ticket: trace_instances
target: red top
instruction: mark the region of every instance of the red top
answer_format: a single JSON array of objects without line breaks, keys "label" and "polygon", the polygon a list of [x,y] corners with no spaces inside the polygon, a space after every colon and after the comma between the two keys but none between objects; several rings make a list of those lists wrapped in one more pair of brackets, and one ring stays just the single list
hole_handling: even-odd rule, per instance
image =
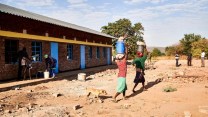
[{"label": "red top", "polygon": [[117,65],[119,70],[118,77],[122,77],[126,78],[127,68],[127,64],[125,63],[127,63],[126,59],[122,59],[124,60],[119,60],[117,61]]}]

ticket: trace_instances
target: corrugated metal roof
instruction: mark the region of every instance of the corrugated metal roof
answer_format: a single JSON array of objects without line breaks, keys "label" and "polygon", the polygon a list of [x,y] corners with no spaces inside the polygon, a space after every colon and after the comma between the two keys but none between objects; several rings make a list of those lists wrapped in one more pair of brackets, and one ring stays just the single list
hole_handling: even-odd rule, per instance
[{"label": "corrugated metal roof", "polygon": [[116,38],[114,37],[100,32],[84,27],[69,23],[55,19],[44,16],[34,13],[19,9],[6,5],[0,3],[0,11],[2,12],[11,14],[24,17],[27,18],[28,18],[40,21],[53,24],[60,26],[61,26],[73,29],[86,32],[94,34],[103,36],[111,38]]}]

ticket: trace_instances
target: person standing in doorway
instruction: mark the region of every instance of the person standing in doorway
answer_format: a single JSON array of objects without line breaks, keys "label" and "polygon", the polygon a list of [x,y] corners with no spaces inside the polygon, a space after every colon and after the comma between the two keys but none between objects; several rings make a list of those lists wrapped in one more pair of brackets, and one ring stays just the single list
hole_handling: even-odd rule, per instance
[{"label": "person standing in doorway", "polygon": [[202,50],[201,57],[201,67],[205,67],[205,52],[206,51]]},{"label": "person standing in doorway", "polygon": [[21,80],[22,79],[22,75],[23,67],[25,71],[26,65],[26,59],[28,59],[29,60],[27,52],[25,47],[23,47],[23,49],[18,52],[18,76],[17,80]]},{"label": "person standing in doorway", "polygon": [[46,70],[49,71],[49,76],[53,78],[55,78],[55,71],[57,60],[55,58],[51,57],[46,54],[47,55],[44,55],[46,67]]}]

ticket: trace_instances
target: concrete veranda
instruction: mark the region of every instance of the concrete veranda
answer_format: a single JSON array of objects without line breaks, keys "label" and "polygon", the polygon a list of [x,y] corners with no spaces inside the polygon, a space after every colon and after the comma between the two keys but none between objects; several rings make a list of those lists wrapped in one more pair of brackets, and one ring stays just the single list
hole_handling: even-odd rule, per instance
[{"label": "concrete veranda", "polygon": [[[76,79],[78,74],[81,73],[86,73],[87,76],[99,72],[109,69],[114,69],[118,67],[114,64],[106,66],[103,66],[95,67],[82,70],[78,70],[70,71],[66,72],[58,73],[55,78],[46,78],[48,79],[42,78],[38,78],[32,77],[32,79],[30,80],[28,80],[30,78],[26,78],[28,79],[23,81],[10,80],[12,81],[1,81],[0,84],[0,92],[5,91],[11,90],[16,88],[17,87],[21,88],[22,87],[34,85],[42,83],[45,83],[53,81],[61,80],[65,79],[69,80],[73,80]],[[72,77],[73,76],[75,77]]]}]

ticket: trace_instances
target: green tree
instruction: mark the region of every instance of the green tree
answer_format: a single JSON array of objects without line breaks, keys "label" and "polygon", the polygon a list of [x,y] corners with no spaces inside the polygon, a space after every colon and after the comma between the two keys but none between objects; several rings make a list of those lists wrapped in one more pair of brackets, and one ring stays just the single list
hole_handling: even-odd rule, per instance
[{"label": "green tree", "polygon": [[176,50],[175,46],[170,46],[165,48],[165,52],[166,56],[170,56],[174,55]]},{"label": "green tree", "polygon": [[137,48],[136,42],[139,40],[144,41],[143,38],[143,34],[144,28],[141,23],[135,23],[133,26],[130,20],[128,19],[122,18],[124,19],[119,19],[119,20],[112,23],[108,23],[108,25],[106,26],[101,27],[101,30],[102,32],[115,37],[116,38],[112,40],[112,44],[115,50],[115,47],[117,39],[121,36],[125,36],[123,35],[128,34],[128,36],[126,42],[128,44],[129,48],[129,53],[130,57],[133,57],[135,55]]},{"label": "green tree", "polygon": [[194,42],[190,45],[192,46],[191,51],[193,56],[199,58],[201,54],[202,50],[205,50],[205,52],[208,56],[207,52],[208,54],[208,40],[206,39],[201,39],[201,40]]},{"label": "green tree", "polygon": [[173,56],[177,53],[176,52],[179,54],[183,54],[183,46],[181,44],[177,44],[177,45],[170,46],[165,48],[165,52],[166,56]]},{"label": "green tree", "polygon": [[190,34],[186,34],[183,36],[185,37],[180,40],[180,44],[182,44],[183,50],[183,54],[187,54],[186,55],[191,52],[192,44],[193,43],[198,41],[202,39],[200,35]]},{"label": "green tree", "polygon": [[154,48],[151,54],[152,54],[153,57],[161,56],[162,55],[161,51],[157,48]]}]

